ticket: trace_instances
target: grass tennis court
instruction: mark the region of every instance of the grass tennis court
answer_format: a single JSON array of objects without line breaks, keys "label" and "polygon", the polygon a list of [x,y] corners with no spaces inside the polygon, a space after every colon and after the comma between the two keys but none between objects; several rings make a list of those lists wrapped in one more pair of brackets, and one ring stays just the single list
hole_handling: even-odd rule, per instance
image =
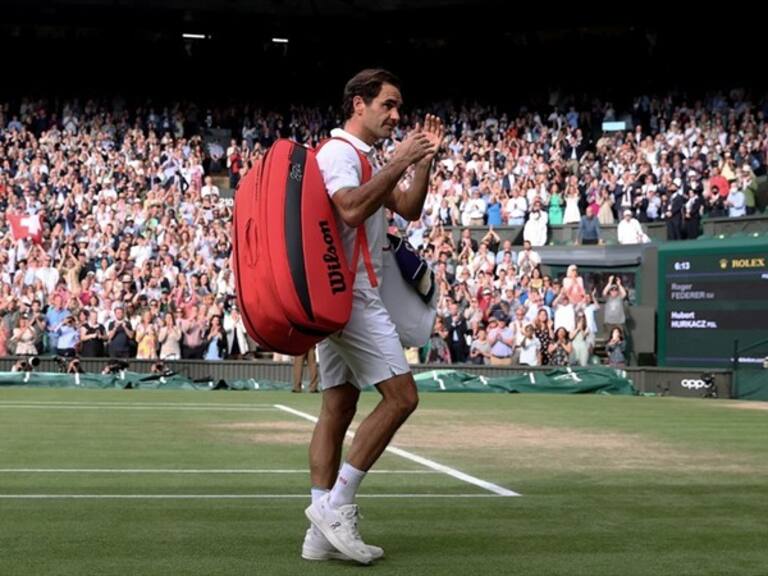
[{"label": "grass tennis court", "polygon": [[[320,397],[279,392],[219,393],[13,389],[0,391],[0,575],[164,575],[325,574],[363,570],[379,574],[642,575],[768,574],[768,411],[765,404],[707,400],[595,396],[425,394],[415,415],[394,440],[402,454],[386,453],[361,489],[362,532],[367,541],[385,547],[386,558],[369,568],[338,562],[311,564],[298,557],[306,523],[302,512],[308,503],[307,446],[313,425],[305,418],[318,412]],[[378,397],[372,393],[361,396],[362,412],[370,411]],[[521,497],[498,495],[510,491]]]}]

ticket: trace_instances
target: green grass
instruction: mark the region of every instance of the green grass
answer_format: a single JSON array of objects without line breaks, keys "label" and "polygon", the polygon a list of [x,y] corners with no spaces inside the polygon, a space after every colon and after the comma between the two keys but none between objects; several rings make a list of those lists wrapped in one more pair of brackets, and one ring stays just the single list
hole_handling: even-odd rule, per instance
[{"label": "green grass", "polygon": [[[420,408],[394,441],[399,447],[524,494],[521,498],[449,497],[489,492],[440,473],[369,474],[361,495],[412,494],[409,498],[360,498],[365,539],[385,548],[387,557],[369,569],[342,562],[308,563],[298,557],[306,523],[302,511],[309,501],[307,474],[146,474],[0,472],[0,494],[171,495],[305,495],[302,499],[0,499],[0,575],[309,575],[368,570],[377,574],[458,575],[766,575],[768,564],[768,411],[732,409],[730,401],[591,396],[424,394]],[[269,408],[277,402],[316,415],[319,396],[272,393],[219,393],[1,389],[0,394],[0,469],[306,469],[306,447],[313,425],[294,416]],[[426,471],[422,466],[387,453],[375,467],[380,470]],[[378,398],[373,393],[362,395],[361,412],[369,412]]]}]

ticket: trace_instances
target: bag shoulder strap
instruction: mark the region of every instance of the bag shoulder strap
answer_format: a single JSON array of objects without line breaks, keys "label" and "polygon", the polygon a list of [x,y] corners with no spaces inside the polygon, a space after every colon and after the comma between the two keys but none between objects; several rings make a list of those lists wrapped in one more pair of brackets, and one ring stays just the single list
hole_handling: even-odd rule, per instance
[{"label": "bag shoulder strap", "polygon": [[[356,274],[358,261],[361,252],[371,287],[377,287],[378,283],[372,262],[364,223],[357,227],[357,235],[354,246],[351,268],[353,275]],[[372,178],[372,165],[366,156],[350,141],[341,137],[332,137],[323,141],[317,146],[316,151],[319,151],[324,145],[333,140],[344,142],[351,146],[357,154],[361,165],[361,185],[366,183]]]}]

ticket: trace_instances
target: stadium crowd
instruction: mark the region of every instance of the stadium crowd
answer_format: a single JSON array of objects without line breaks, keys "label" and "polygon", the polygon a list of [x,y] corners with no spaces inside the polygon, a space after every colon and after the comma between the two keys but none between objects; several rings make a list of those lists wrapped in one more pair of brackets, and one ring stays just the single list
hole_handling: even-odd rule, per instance
[{"label": "stadium crowd", "polygon": [[[0,105],[0,356],[50,354],[155,359],[200,358],[213,360],[244,357],[256,352],[236,308],[230,258],[231,199],[223,197],[210,175],[226,169],[232,189],[277,137],[288,137],[314,145],[342,120],[335,111],[293,107],[283,114],[246,108],[204,110],[177,105],[161,110],[76,101],[53,107],[42,101]],[[543,275],[537,247],[547,244],[549,225],[577,224],[582,244],[603,242],[600,226],[618,223],[619,243],[648,242],[642,223],[665,221],[670,239],[696,238],[703,217],[738,217],[755,212],[756,176],[765,173],[768,150],[767,110],[736,92],[687,105],[669,98],[636,98],[627,130],[602,133],[601,124],[622,119],[611,104],[595,102],[590,110],[554,109],[548,114],[524,110],[514,117],[486,107],[434,106],[448,127],[448,135],[435,170],[421,220],[409,223],[390,213],[390,222],[433,262],[440,287],[439,316],[432,339],[419,353],[421,361],[543,365],[587,364],[592,356],[597,333],[605,334],[607,359],[614,364],[623,364],[626,287],[614,276],[599,285],[587,285],[574,265],[563,278]],[[422,113],[415,109],[378,153],[384,161]],[[525,246],[514,246],[494,229],[507,225],[524,227]],[[226,128],[234,137],[227,148],[205,141],[209,129]],[[490,232],[479,242],[471,237],[468,227],[488,226]],[[458,244],[445,228],[464,227]],[[605,326],[597,326],[597,306],[604,306]]]}]

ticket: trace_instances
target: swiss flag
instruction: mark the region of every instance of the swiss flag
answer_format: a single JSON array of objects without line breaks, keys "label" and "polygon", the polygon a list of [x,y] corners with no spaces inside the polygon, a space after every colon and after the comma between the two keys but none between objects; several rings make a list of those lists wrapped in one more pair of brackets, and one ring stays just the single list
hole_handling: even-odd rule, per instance
[{"label": "swiss flag", "polygon": [[42,241],[42,234],[43,230],[41,218],[39,214],[34,215],[18,214],[9,214],[7,217],[9,221],[14,239],[18,240],[27,238],[31,239],[33,243],[40,244]]}]

